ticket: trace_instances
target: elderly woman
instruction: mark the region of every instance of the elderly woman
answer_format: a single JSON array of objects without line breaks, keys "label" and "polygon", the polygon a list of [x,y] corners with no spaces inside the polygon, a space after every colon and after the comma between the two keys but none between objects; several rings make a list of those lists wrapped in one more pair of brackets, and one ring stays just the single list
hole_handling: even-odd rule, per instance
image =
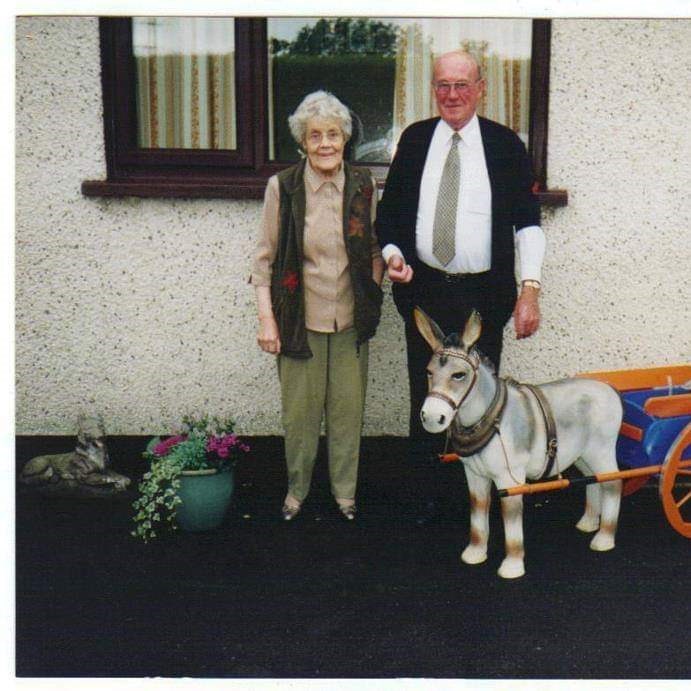
[{"label": "elderly woman", "polygon": [[282,510],[283,520],[293,520],[309,492],[323,414],[325,418],[331,491],[343,516],[350,521],[356,516],[355,498],[368,363],[368,341],[375,333],[381,312],[383,263],[372,225],[376,206],[376,189],[369,171],[349,165],[343,159],[344,148],[353,131],[349,110],[333,95],[320,90],[307,96],[289,119],[291,133],[306,155],[300,162],[269,179],[265,195],[261,229],[251,279],[256,291],[259,321],[257,341],[263,351],[277,355],[282,404],[288,486]]}]

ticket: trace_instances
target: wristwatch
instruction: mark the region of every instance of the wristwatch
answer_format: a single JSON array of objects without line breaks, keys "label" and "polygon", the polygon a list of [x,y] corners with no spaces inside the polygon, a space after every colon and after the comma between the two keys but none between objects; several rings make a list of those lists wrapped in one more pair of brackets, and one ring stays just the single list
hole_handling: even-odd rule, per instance
[{"label": "wristwatch", "polygon": [[522,282],[522,287],[528,287],[537,289],[541,289],[541,284],[539,281],[535,280],[525,280],[523,281]]}]

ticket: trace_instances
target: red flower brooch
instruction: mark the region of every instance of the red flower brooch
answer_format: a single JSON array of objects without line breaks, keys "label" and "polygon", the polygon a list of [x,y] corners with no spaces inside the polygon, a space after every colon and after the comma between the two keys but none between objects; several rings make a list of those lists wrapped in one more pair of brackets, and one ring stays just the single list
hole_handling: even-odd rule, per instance
[{"label": "red flower brooch", "polygon": [[295,292],[299,284],[298,274],[294,271],[289,271],[285,273],[281,283],[281,285],[287,289],[291,294]]}]

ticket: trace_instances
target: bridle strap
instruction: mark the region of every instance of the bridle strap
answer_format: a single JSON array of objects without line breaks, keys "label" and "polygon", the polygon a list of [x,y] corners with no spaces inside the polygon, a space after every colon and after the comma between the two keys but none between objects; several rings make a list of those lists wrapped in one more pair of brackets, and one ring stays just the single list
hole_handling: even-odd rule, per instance
[{"label": "bridle strap", "polygon": [[432,390],[427,393],[427,398],[436,398],[440,399],[446,403],[455,411],[460,407],[460,403],[456,404],[452,398],[441,391]]},{"label": "bridle strap", "polygon": [[464,360],[471,366],[473,373],[472,381],[462,398],[457,403],[449,396],[440,391],[432,390],[428,392],[427,397],[436,397],[446,402],[455,413],[460,407],[472,390],[477,380],[477,373],[479,368],[480,362],[479,358],[474,359],[464,352],[460,351],[442,349],[435,353],[441,357],[444,356],[453,357]]},{"label": "bridle strap", "polygon": [[463,351],[442,349],[435,352],[440,356],[446,356],[453,357],[467,361],[471,365],[476,372],[479,367],[480,363],[479,357],[471,358],[469,354],[468,354]]},{"label": "bridle strap", "polygon": [[[454,429],[450,426],[447,431],[447,446],[450,440],[453,447],[460,456],[469,456],[484,448],[498,431],[500,422],[507,400],[507,384],[504,379],[496,378],[497,385],[492,401],[480,420],[470,427],[459,426]],[[448,404],[452,409],[456,413],[473,389],[477,380],[480,363],[479,357],[471,358],[469,354],[462,351],[441,349],[437,354],[461,359],[470,364],[473,373],[471,383],[458,403],[445,393],[435,390],[430,390],[426,396],[438,398]]]},{"label": "bridle strap", "polygon": [[546,442],[545,468],[539,480],[542,481],[553,475],[553,469],[558,449],[557,433],[555,420],[550,406],[546,398],[542,392],[537,386],[529,384],[522,384],[522,386],[533,394],[538,403],[545,424]]}]

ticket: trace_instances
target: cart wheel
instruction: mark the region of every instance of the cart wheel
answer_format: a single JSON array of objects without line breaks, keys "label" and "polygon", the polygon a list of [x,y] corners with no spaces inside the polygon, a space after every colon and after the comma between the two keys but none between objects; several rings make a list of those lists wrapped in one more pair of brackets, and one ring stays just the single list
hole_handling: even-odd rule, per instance
[{"label": "cart wheel", "polygon": [[669,522],[676,531],[687,538],[691,538],[691,460],[687,459],[683,460],[684,452],[691,448],[691,422],[679,434],[670,448],[666,457],[661,476],[659,489],[664,511]]}]

